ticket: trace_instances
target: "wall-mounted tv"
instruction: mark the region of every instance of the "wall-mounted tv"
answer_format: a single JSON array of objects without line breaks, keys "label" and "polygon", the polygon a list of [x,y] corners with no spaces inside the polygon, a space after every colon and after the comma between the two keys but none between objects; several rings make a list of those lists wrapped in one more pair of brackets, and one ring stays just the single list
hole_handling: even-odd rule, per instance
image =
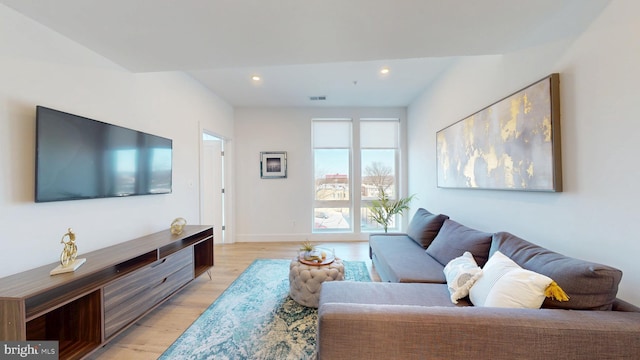
[{"label": "wall-mounted tv", "polygon": [[43,202],[172,193],[172,140],[165,138],[44,107],[37,105],[36,122],[36,169],[35,202]]}]

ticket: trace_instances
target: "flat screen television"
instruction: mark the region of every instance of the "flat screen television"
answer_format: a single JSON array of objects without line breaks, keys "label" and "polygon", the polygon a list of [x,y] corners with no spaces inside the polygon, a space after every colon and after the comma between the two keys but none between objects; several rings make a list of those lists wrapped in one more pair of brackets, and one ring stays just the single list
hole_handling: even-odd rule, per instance
[{"label": "flat screen television", "polygon": [[36,119],[36,161],[35,202],[44,202],[172,193],[172,140],[165,138],[40,106],[37,106]]}]

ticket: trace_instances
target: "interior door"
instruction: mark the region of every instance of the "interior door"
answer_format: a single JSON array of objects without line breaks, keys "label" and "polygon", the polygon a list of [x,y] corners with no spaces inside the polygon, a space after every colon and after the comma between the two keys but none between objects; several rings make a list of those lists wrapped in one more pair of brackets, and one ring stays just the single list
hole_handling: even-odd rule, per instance
[{"label": "interior door", "polygon": [[214,237],[215,243],[224,243],[224,200],[223,143],[222,139],[205,134],[203,137],[202,191],[201,196],[201,224],[214,226]]}]

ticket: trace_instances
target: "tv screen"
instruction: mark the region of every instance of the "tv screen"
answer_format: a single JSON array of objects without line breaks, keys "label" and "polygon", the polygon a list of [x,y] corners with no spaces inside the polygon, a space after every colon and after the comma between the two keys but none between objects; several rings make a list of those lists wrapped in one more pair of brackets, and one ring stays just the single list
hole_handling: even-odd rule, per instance
[{"label": "tv screen", "polygon": [[36,179],[35,202],[43,202],[172,193],[172,140],[44,107],[38,105],[36,119]]}]

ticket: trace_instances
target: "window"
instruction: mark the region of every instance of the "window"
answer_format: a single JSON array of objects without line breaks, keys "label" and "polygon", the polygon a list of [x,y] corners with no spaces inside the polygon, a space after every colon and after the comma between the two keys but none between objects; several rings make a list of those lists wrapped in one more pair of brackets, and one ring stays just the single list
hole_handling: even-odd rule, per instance
[{"label": "window", "polygon": [[[314,166],[314,232],[378,231],[383,229],[370,220],[368,208],[373,200],[378,198],[380,191],[384,191],[391,199],[396,199],[399,191],[399,145],[400,123],[398,118],[392,119],[359,119],[355,122],[350,119],[316,119],[312,120]],[[395,220],[388,229],[399,229]],[[358,150],[353,152],[354,143]],[[352,191],[354,182],[356,191]]]},{"label": "window", "polygon": [[314,208],[314,231],[350,231],[352,227],[351,164],[351,137],[352,123],[350,119],[333,119],[327,120],[313,120],[314,179],[315,183]]},{"label": "window", "polygon": [[[383,229],[378,224],[370,220],[368,207],[372,205],[372,201],[378,198],[382,190],[391,199],[397,199],[398,190],[399,130],[399,119],[360,119],[360,153],[361,175],[361,208],[360,215],[362,231],[373,230],[377,231]],[[390,230],[398,230],[398,225],[395,218],[389,227]]]}]

